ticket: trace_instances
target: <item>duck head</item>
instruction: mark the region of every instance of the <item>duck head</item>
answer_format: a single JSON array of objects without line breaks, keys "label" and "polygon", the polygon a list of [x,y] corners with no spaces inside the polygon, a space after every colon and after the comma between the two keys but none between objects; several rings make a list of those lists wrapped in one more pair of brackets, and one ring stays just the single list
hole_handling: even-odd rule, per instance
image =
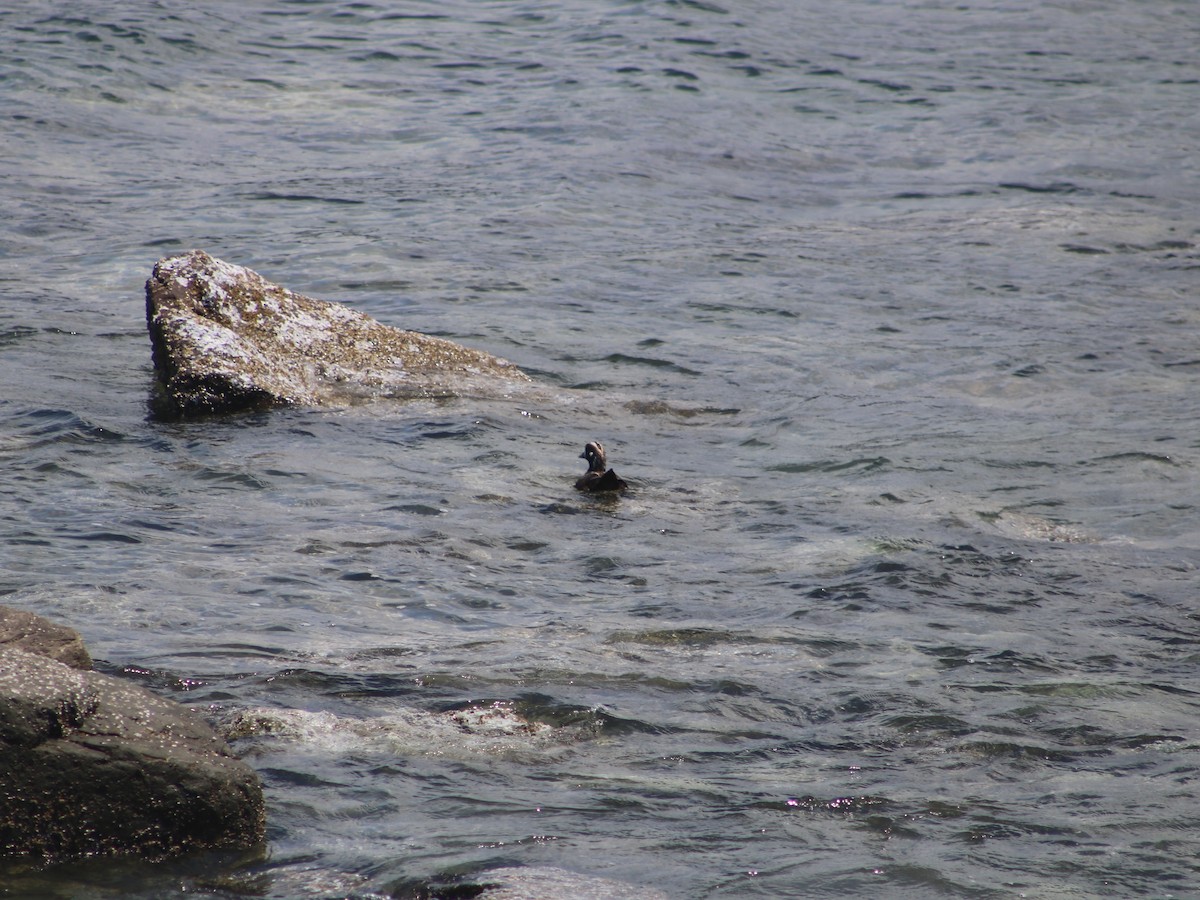
[{"label": "duck head", "polygon": [[601,443],[597,441],[593,441],[586,444],[583,453],[579,456],[588,461],[589,467],[588,471],[603,473],[606,468],[606,458],[604,449]]}]

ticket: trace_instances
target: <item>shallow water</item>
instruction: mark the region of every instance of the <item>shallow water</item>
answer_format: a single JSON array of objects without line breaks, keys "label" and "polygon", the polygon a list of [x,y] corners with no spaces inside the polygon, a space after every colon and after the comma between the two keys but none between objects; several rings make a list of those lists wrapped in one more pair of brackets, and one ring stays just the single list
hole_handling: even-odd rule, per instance
[{"label": "shallow water", "polygon": [[[154,865],[92,863],[8,877],[10,890],[65,896],[415,896],[497,865],[552,866],[682,896],[1194,896],[1198,873],[1197,397],[1198,24],[1190,3],[1006,4],[548,2],[114,4],[100,11],[33,1],[0,16],[0,94],[5,100],[0,222],[0,586],[5,602],[77,626],[101,666],[195,707],[231,735],[268,789],[269,844],[262,855]],[[197,422],[154,420],[142,286],[155,259],[196,246],[299,291],[513,359],[545,387],[520,401],[464,400],[286,411]],[[601,439],[632,491],[614,502],[574,494],[587,439]]]}]

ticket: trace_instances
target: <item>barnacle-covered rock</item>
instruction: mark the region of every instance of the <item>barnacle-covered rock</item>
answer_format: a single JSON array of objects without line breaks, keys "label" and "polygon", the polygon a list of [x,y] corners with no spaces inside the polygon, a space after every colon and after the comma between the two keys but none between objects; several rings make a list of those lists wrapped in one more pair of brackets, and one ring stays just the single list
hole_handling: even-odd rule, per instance
[{"label": "barnacle-covered rock", "polygon": [[147,318],[155,365],[169,412],[188,415],[292,405],[321,405],[384,397],[501,396],[529,383],[529,378],[510,362],[447,340],[388,326],[343,305],[304,296],[270,282],[252,270],[219,260],[199,250],[159,260],[146,284]]},{"label": "barnacle-covered rock", "polygon": [[101,855],[136,855],[155,859],[188,850],[253,847],[264,841],[264,800],[258,775],[234,754],[226,742],[194,712],[128,681],[91,671],[82,647],[68,654],[76,668],[37,652],[46,634],[55,635],[54,649],[66,645],[58,639],[70,630],[0,606],[0,627],[12,622],[25,635],[0,644],[0,856],[46,862]]}]

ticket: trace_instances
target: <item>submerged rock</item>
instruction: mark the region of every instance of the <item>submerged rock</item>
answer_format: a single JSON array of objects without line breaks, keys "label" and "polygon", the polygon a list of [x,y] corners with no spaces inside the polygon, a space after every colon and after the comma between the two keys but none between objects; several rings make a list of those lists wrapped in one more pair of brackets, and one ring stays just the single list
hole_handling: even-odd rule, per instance
[{"label": "submerged rock", "polygon": [[408,883],[396,885],[391,893],[409,895],[409,891],[420,896],[449,896],[478,897],[482,900],[584,900],[667,900],[668,895],[654,888],[583,874],[548,866],[508,866],[484,871],[443,885],[418,885],[416,890]]},{"label": "submerged rock", "polygon": [[[262,789],[257,775],[193,712],[138,686],[20,648],[21,640],[0,644],[0,855],[51,861],[95,855],[135,854],[156,858],[187,850],[254,846],[264,839],[265,822]],[[32,630],[26,615],[4,609],[3,620],[17,620],[26,631],[57,634],[71,631],[41,620]]]},{"label": "submerged rock", "polygon": [[442,339],[387,326],[343,305],[306,297],[270,282],[249,269],[221,261],[199,250],[159,260],[146,284],[148,325],[155,367],[171,412],[186,415],[290,405],[318,405],[378,397],[407,398],[471,395],[500,396],[531,380],[510,362]]},{"label": "submerged rock", "polygon": [[423,756],[465,760],[495,758],[533,762],[556,758],[566,753],[576,743],[593,735],[597,727],[592,719],[557,727],[527,718],[504,702],[439,713],[397,706],[392,712],[363,719],[321,711],[256,708],[238,708],[216,725],[229,741],[250,741],[246,754],[270,753],[290,744],[299,744],[332,756],[354,753],[390,758]]}]

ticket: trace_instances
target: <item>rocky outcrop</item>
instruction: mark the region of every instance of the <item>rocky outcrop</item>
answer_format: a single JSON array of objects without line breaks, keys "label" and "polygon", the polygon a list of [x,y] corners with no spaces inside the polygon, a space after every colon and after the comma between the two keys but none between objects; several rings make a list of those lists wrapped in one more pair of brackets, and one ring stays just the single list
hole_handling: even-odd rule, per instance
[{"label": "rocky outcrop", "polygon": [[0,648],[13,648],[43,656],[77,669],[91,670],[92,661],[79,633],[73,629],[54,623],[28,612],[0,606]]},{"label": "rocky outcrop", "polygon": [[170,412],[188,415],[288,405],[317,405],[383,397],[401,398],[504,394],[530,381],[517,367],[504,360],[442,339],[387,326],[340,304],[309,298],[272,283],[251,270],[216,259],[203,251],[195,251],[159,260],[146,284],[148,327],[152,343],[154,363]]},{"label": "rocky outcrop", "polygon": [[[191,849],[253,846],[264,840],[264,802],[258,777],[195,713],[136,685],[20,648],[36,648],[45,634],[55,635],[51,650],[74,644],[60,639],[74,632],[16,611],[0,610],[0,634],[23,630],[27,636],[0,644],[0,855],[29,857],[49,861],[95,855],[131,854],[160,857]],[[77,665],[84,661],[73,651],[69,655]]]}]

